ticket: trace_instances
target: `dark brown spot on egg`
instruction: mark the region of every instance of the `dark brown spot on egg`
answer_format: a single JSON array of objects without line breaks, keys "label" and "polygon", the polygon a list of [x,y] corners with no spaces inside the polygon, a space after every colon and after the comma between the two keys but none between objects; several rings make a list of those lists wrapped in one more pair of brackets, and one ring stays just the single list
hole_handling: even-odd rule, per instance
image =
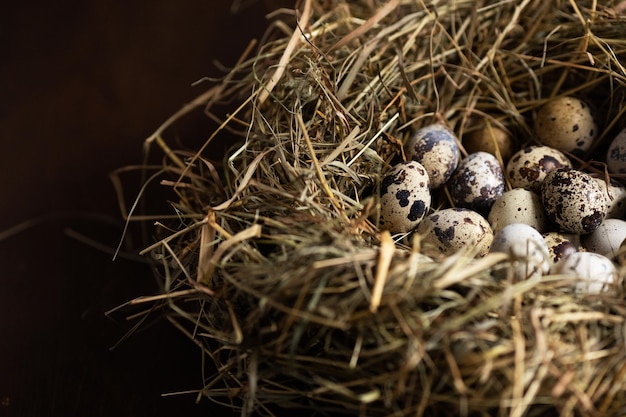
[{"label": "dark brown spot on egg", "polygon": [[450,242],[454,239],[455,233],[455,229],[453,226],[446,229],[438,228],[440,227],[435,227],[433,230],[440,242]]},{"label": "dark brown spot on egg", "polygon": [[553,247],[553,251],[554,255],[553,260],[555,263],[559,260],[570,254],[578,251],[576,247],[569,241],[564,241]]},{"label": "dark brown spot on egg", "polygon": [[598,228],[602,222],[604,218],[604,214],[595,210],[594,213],[588,216],[582,217],[581,224],[585,233],[589,233],[592,232]]},{"label": "dark brown spot on egg", "polygon": [[427,209],[425,204],[424,201],[417,199],[419,200],[415,200],[411,206],[408,217],[408,219],[412,221],[416,221],[422,218],[424,215]]},{"label": "dark brown spot on egg", "polygon": [[573,127],[572,131],[575,132],[579,130],[579,126],[578,124],[574,124]]},{"label": "dark brown spot on egg", "polygon": [[384,177],[381,183],[381,194],[387,194],[389,186],[393,184],[397,185],[403,183],[406,178],[406,172],[403,168],[402,170],[395,174],[390,174]]},{"label": "dark brown spot on egg", "polygon": [[547,173],[556,170],[556,169],[565,168],[566,166],[560,162],[555,158],[554,157],[549,155],[545,155],[539,161],[538,165],[540,166],[541,170]]},{"label": "dark brown spot on egg", "polygon": [[[540,171],[535,167],[523,167],[519,169],[519,173],[521,177],[530,181],[532,181],[537,180],[540,174]],[[514,172],[512,171],[510,175],[511,176],[513,176]]]},{"label": "dark brown spot on egg", "polygon": [[400,190],[396,192],[396,198],[398,201],[400,206],[403,207],[407,207],[409,204],[410,191],[406,190]]}]

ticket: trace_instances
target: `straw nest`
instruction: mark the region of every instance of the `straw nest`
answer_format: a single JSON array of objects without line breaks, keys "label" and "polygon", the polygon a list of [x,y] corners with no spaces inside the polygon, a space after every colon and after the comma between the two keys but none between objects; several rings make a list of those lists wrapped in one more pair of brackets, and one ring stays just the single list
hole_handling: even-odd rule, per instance
[{"label": "straw nest", "polygon": [[[403,145],[411,131],[436,121],[448,125],[460,139],[477,124],[487,123],[510,131],[520,146],[534,142],[533,121],[537,109],[550,98],[565,95],[583,97],[599,109],[600,137],[595,147],[576,163],[584,169],[605,172],[596,153],[623,127],[626,33],[623,3],[585,0],[437,1],[393,0],[331,1],[304,0],[295,11],[279,13],[260,43],[247,51],[232,70],[158,129],[145,146],[162,151],[163,163],[151,179],[172,190],[171,209],[157,224],[157,241],[143,251],[159,261],[164,294],[132,301],[136,304],[164,307],[169,320],[194,340],[217,371],[203,372],[204,383],[195,394],[230,405],[244,414],[273,414],[277,408],[305,408],[323,414],[418,416],[610,416],[626,414],[626,309],[622,289],[597,295],[575,294],[561,275],[521,282],[494,279],[494,271],[508,269],[513,260],[501,252],[474,259],[469,248],[450,257],[424,257],[418,234],[392,235],[379,229],[379,191],[381,178],[393,163],[404,158]],[[170,127],[197,107],[218,127],[202,134],[209,139],[198,149],[176,149]],[[444,189],[434,198],[433,210],[452,205]],[[128,219],[146,219],[131,211]]]}]

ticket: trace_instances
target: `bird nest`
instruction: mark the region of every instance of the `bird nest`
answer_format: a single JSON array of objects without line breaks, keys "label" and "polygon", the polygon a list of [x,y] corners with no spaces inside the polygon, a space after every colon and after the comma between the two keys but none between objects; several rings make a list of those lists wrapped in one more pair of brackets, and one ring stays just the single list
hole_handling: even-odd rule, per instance
[{"label": "bird nest", "polygon": [[[210,80],[208,90],[164,123],[146,142],[146,149],[162,153],[162,162],[145,184],[157,183],[170,190],[169,213],[139,217],[136,204],[127,212],[129,221],[157,218],[154,243],[141,252],[157,259],[164,293],[132,300],[132,304],[163,308],[169,320],[201,347],[203,384],[194,393],[240,410],[241,414],[273,414],[292,407],[330,414],[381,416],[609,416],[626,414],[626,308],[623,289],[592,295],[574,293],[565,277],[549,274],[534,280],[500,279],[516,260],[497,252],[475,258],[471,246],[450,256],[424,256],[419,233],[392,234],[380,228],[380,181],[393,164],[406,158],[403,145],[414,130],[438,121],[456,133],[464,156],[463,137],[479,125],[499,127],[516,138],[516,147],[537,143],[532,124],[538,108],[551,98],[569,95],[583,97],[598,110],[599,139],[587,154],[574,160],[579,168],[604,173],[601,150],[624,125],[626,26],[623,3],[586,0],[437,1],[393,0],[304,0],[296,10],[279,12],[258,46],[254,44],[222,79]],[[200,133],[207,139],[194,150],[176,146],[172,127],[196,108],[216,127]],[[454,205],[445,187],[433,194],[432,211]]]}]

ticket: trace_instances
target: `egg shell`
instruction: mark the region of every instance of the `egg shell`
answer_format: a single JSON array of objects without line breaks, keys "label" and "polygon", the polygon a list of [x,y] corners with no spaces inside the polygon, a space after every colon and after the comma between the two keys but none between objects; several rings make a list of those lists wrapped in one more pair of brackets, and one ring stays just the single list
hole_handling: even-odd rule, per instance
[{"label": "egg shell", "polygon": [[449,184],[449,189],[452,199],[457,206],[474,210],[486,216],[495,201],[504,193],[505,187],[503,172],[499,163],[495,156],[486,152],[477,152],[468,155],[466,158],[462,159],[456,171],[450,179]]},{"label": "egg shell", "polygon": [[554,148],[563,152],[568,152],[579,157],[583,156],[597,138],[598,128],[590,108],[585,102],[577,98],[569,96],[565,96],[550,100],[538,110],[535,122],[535,131],[541,143]]},{"label": "egg shell", "polygon": [[381,212],[380,225],[382,229],[386,229],[394,233],[404,233],[414,229],[427,213],[431,203],[431,195],[429,185],[429,178],[425,168],[417,162],[413,161],[399,163],[393,166],[381,182],[381,192],[380,196]]},{"label": "egg shell", "polygon": [[542,199],[545,211],[549,219],[556,224],[561,232],[584,234],[591,233],[600,226],[607,213],[607,207],[603,192],[600,187],[591,176],[581,171],[570,169],[559,169],[548,173],[542,185]]},{"label": "egg shell", "polygon": [[556,232],[547,232],[542,235],[547,245],[549,254],[549,259],[553,268],[558,261],[572,253],[584,250],[580,244],[580,236],[575,234],[567,234]]},{"label": "egg shell", "polygon": [[626,128],[617,134],[611,142],[607,151],[606,162],[610,173],[617,174],[622,174],[626,173]]},{"label": "egg shell", "polygon": [[526,279],[539,278],[550,270],[549,255],[548,247],[542,235],[534,228],[526,224],[518,223],[514,223],[505,226],[495,233],[490,251],[491,253],[500,252],[506,253],[510,255],[514,278],[517,281]]},{"label": "egg shell", "polygon": [[574,289],[576,293],[587,294],[599,294],[603,292],[611,291],[614,284],[617,280],[617,270],[611,260],[602,255],[591,252],[577,252],[569,255],[559,261],[556,266],[556,273],[565,275],[576,278],[574,285]]},{"label": "egg shell", "polygon": [[598,228],[591,233],[581,237],[581,242],[585,249],[588,251],[600,254],[612,259],[616,257],[621,244],[626,238],[626,221],[619,219],[605,219]]},{"label": "egg shell", "polygon": [[430,180],[430,185],[432,189],[437,189],[447,181],[456,169],[458,165],[460,157],[460,152],[456,136],[453,132],[444,125],[436,123],[422,128],[414,132],[409,139],[405,147],[406,155],[407,159],[416,161],[423,165],[427,170]]},{"label": "egg shell", "polygon": [[540,195],[534,192],[520,188],[516,188],[505,192],[495,201],[491,208],[488,216],[488,220],[495,234],[503,227],[509,224],[520,223],[530,225],[541,233],[547,230],[548,220],[545,213]]},{"label": "egg shell", "polygon": [[532,145],[524,148],[515,153],[508,161],[505,170],[512,188],[523,188],[541,193],[541,184],[548,172],[561,168],[572,168],[571,161],[561,152],[551,147]]},{"label": "egg shell", "polygon": [[487,152],[497,156],[498,151],[503,161],[507,161],[511,157],[515,150],[515,145],[509,132],[496,126],[483,125],[471,131],[464,135],[462,143],[468,153],[473,153],[481,151]]},{"label": "egg shell", "polygon": [[461,208],[445,208],[437,211],[425,217],[415,231],[421,235],[421,243],[424,253],[430,256],[442,255],[449,256],[463,249],[472,251],[477,256],[483,256],[488,253],[493,237],[493,233],[487,220],[478,213],[472,210]]},{"label": "egg shell", "polygon": [[607,206],[607,218],[624,218],[626,215],[626,187],[611,179],[608,184],[605,178],[602,177],[592,176],[595,182],[599,185],[603,192]]}]

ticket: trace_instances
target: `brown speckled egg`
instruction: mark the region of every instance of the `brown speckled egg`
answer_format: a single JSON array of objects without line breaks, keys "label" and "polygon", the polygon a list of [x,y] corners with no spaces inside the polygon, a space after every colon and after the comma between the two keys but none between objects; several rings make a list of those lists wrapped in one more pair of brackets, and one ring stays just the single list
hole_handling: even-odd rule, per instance
[{"label": "brown speckled egg", "polygon": [[591,175],[593,178],[600,186],[604,194],[607,205],[607,218],[622,218],[626,217],[626,187],[611,179],[608,184],[605,178]]},{"label": "brown speckled egg", "polygon": [[422,128],[413,133],[405,146],[406,156],[409,160],[417,161],[425,167],[429,175],[431,188],[435,189],[439,187],[447,181],[456,169],[460,158],[460,152],[456,138],[453,132],[442,124],[433,124]]},{"label": "brown speckled egg", "polygon": [[583,156],[595,140],[598,133],[598,128],[590,108],[584,101],[573,97],[566,96],[551,100],[538,110],[535,122],[535,131],[541,143],[561,151],[571,153],[579,157]]},{"label": "brown speckled egg", "polygon": [[548,247],[550,257],[550,261],[553,266],[561,259],[570,254],[581,250],[580,241],[580,237],[575,234],[567,234],[555,232],[549,232],[542,235]]},{"label": "brown speckled egg", "polygon": [[607,153],[606,160],[609,172],[616,174],[622,174],[626,173],[626,129],[624,129],[618,133],[609,146]]},{"label": "brown speckled egg", "polygon": [[389,230],[393,233],[404,233],[414,229],[427,213],[430,207],[431,199],[429,184],[429,178],[425,168],[417,162],[409,161],[394,165],[381,182],[381,192],[380,197],[381,211],[380,228]]},{"label": "brown speckled egg", "polygon": [[486,215],[497,198],[499,198],[504,192],[505,186],[503,173],[500,165],[495,156],[486,152],[476,152],[469,155],[460,162],[457,170],[451,178],[449,182],[449,188],[450,194],[454,202],[457,206],[471,209]]},{"label": "brown speckled egg", "polygon": [[515,145],[509,133],[505,130],[495,126],[490,126],[485,125],[469,132],[463,137],[463,145],[468,153],[472,153],[482,151],[490,153],[494,155],[499,151],[503,161],[507,161],[512,155],[515,149]]},{"label": "brown speckled egg", "polygon": [[546,146],[529,146],[515,153],[509,160],[506,166],[506,170],[510,183],[513,188],[524,188],[539,193],[541,189],[541,185],[547,173],[555,169],[572,167],[570,160],[561,152],[553,148]]},{"label": "brown speckled egg", "polygon": [[462,208],[450,208],[439,210],[425,217],[423,221],[417,227],[416,232],[422,235],[421,245],[425,254],[431,256],[442,255],[449,256],[465,248],[479,256],[483,256],[488,253],[493,237],[493,233],[487,220],[475,211]]},{"label": "brown speckled egg", "polygon": [[542,185],[542,199],[545,211],[549,219],[556,224],[561,232],[584,234],[591,233],[600,226],[607,213],[607,207],[603,192],[599,186],[590,175],[577,170],[564,168],[549,172]]},{"label": "brown speckled egg", "polygon": [[517,188],[505,192],[496,200],[489,211],[488,220],[495,234],[503,227],[509,224],[522,223],[531,226],[541,233],[545,231],[548,225],[548,220],[544,211],[541,196],[534,192],[521,188]]}]

